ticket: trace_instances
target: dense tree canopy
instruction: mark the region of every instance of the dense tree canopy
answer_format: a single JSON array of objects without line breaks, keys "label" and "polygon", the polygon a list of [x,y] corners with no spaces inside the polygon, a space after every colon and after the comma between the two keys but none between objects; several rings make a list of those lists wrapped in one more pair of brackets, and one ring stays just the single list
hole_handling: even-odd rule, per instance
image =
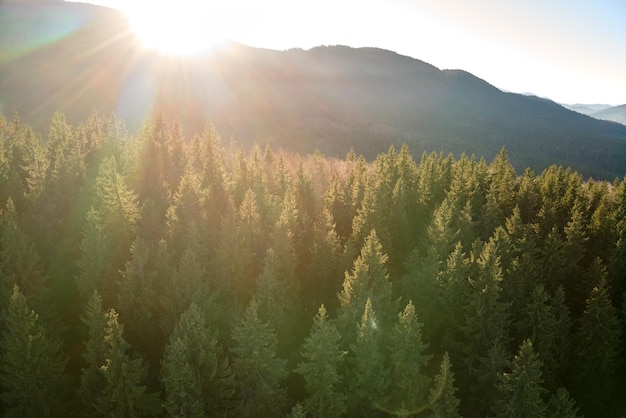
[{"label": "dense tree canopy", "polygon": [[162,113],[146,121],[137,134],[128,134],[118,119],[95,114],[78,126],[71,126],[59,112],[52,120],[48,136],[42,139],[18,119],[0,118],[0,353],[1,414],[7,416],[102,415],[233,416],[343,416],[517,416],[618,416],[626,407],[620,396],[626,388],[624,337],[626,310],[626,180],[596,181],[560,167],[516,175],[504,149],[491,163],[466,155],[425,154],[417,161],[405,146],[398,152],[393,148],[370,163],[352,151],[343,159],[315,155],[301,156],[269,147],[244,150],[233,142],[224,146],[211,124],[191,139]]}]

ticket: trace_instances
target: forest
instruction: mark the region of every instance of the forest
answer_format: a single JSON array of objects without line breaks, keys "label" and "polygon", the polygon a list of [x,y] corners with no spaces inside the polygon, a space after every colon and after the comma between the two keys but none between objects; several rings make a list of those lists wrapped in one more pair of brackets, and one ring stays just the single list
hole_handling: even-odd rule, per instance
[{"label": "forest", "polygon": [[39,135],[17,116],[0,116],[0,415],[10,417],[102,416],[381,417],[544,417],[621,416],[626,410],[626,375],[624,341],[626,325],[626,178],[600,182],[554,165],[539,173],[514,170],[504,148],[491,162],[468,155],[423,154],[415,159],[407,146],[384,153],[369,161],[351,150],[342,160],[317,153],[304,155],[260,145],[245,149],[233,139],[224,142],[209,122],[202,133],[187,137],[179,123],[161,112],[146,120],[135,133],[129,133],[120,119],[96,113],[74,126],[60,112],[53,115],[47,135]]}]

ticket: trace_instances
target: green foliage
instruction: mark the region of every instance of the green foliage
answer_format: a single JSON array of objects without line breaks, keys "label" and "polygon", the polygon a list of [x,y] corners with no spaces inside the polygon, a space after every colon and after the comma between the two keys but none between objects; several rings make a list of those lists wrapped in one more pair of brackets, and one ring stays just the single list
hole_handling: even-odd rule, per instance
[{"label": "green foliage", "polygon": [[164,355],[161,376],[165,392],[165,409],[170,416],[181,417],[185,416],[194,417],[224,414],[227,410],[229,397],[232,395],[233,383],[228,364],[218,345],[217,335],[207,323],[204,311],[193,302],[188,309],[182,313],[166,347]]},{"label": "green foliage", "polygon": [[374,415],[377,408],[386,404],[385,394],[389,385],[389,373],[385,366],[385,359],[380,347],[379,323],[373,309],[371,301],[368,297],[357,331],[356,342],[350,346],[353,355],[351,359],[353,368],[348,375],[348,382],[350,390],[348,401],[349,415],[370,416]]},{"label": "green foliage", "polygon": [[103,333],[93,332],[89,337],[103,337],[102,341],[94,341],[94,344],[103,344],[104,360],[98,367],[104,378],[104,387],[97,398],[93,399],[98,414],[119,417],[153,416],[158,414],[161,409],[158,402],[158,393],[149,393],[145,383],[147,376],[147,369],[142,359],[132,356],[130,352],[130,346],[123,336],[123,327],[118,320],[118,314],[113,308],[104,314],[106,324]]},{"label": "green foliage", "polygon": [[566,389],[561,387],[551,396],[547,406],[547,411],[546,416],[553,418],[580,418],[578,408]]},{"label": "green foliage", "polygon": [[346,396],[340,386],[342,365],[345,353],[339,348],[340,335],[335,326],[328,321],[327,313],[325,307],[321,305],[317,314],[309,337],[307,337],[303,347],[303,354],[304,361],[299,364],[295,371],[303,376],[305,380],[305,389],[307,396],[304,402],[304,408],[312,417],[338,417],[346,414]]},{"label": "green foliage", "polygon": [[23,230],[18,223],[18,215],[12,199],[9,197],[4,210],[0,211],[0,300],[7,300],[13,292],[14,284],[19,287],[20,291],[29,302],[42,305],[40,309],[48,309],[43,303],[48,278],[44,272],[40,257],[31,239]]},{"label": "green foliage", "polygon": [[430,413],[430,417],[435,418],[460,418],[459,409],[460,402],[456,395],[456,389],[454,383],[454,375],[448,353],[445,352],[441,363],[440,372],[434,378],[434,384],[431,389],[429,397]]},{"label": "green foliage", "polygon": [[98,293],[94,292],[87,305],[81,319],[88,328],[88,337],[85,343],[85,349],[83,356],[86,366],[82,370],[78,394],[83,406],[82,414],[89,416],[97,416],[106,415],[120,417],[129,417],[151,415],[157,415],[160,411],[157,393],[149,393],[145,384],[147,376],[147,369],[142,359],[131,356],[129,343],[123,338],[123,326],[119,323],[117,312],[113,309],[105,312],[102,305],[102,301]]},{"label": "green foliage", "polygon": [[543,395],[546,391],[542,386],[543,380],[541,374],[541,362],[538,355],[533,351],[533,343],[529,340],[525,340],[520,347],[518,352],[510,366],[512,371],[502,374],[498,387],[499,396],[493,405],[492,409],[496,417],[546,417],[546,405],[543,399]]},{"label": "green foliage", "polygon": [[88,327],[88,333],[84,351],[82,356],[86,366],[82,370],[80,378],[80,385],[77,392],[82,405],[82,413],[86,416],[98,416],[98,411],[96,401],[102,394],[106,385],[106,380],[100,368],[105,362],[106,357],[105,334],[107,324],[105,313],[100,295],[95,290],[89,299],[87,304],[81,317],[82,322]]},{"label": "green foliage", "polygon": [[367,300],[371,300],[373,304],[380,307],[381,314],[380,319],[383,324],[387,325],[391,323],[391,318],[395,311],[396,302],[392,296],[392,288],[385,264],[388,258],[382,249],[382,245],[378,239],[377,232],[373,229],[365,241],[359,257],[355,261],[351,272],[346,272],[341,292],[338,296],[340,304],[340,331],[344,334],[344,338],[349,338],[348,330],[353,329],[353,325],[358,319]]},{"label": "green foliage", "polygon": [[261,321],[258,315],[258,307],[256,301],[252,300],[245,312],[245,316],[239,324],[233,331],[234,346],[231,350],[234,355],[233,368],[237,389],[237,398],[241,400],[236,407],[236,413],[240,416],[275,416],[284,410],[286,398],[283,383],[287,376],[286,361],[276,357],[277,347],[277,336],[267,323]]},{"label": "green foliage", "polygon": [[66,360],[62,353],[59,341],[46,334],[37,314],[27,306],[26,298],[15,285],[12,294],[2,312],[0,343],[0,381],[3,416],[12,417],[49,417],[60,416],[65,408],[64,404],[68,380],[65,371]]},{"label": "green foliage", "polygon": [[508,357],[507,350],[509,343],[508,327],[510,323],[507,304],[500,300],[502,274],[494,240],[490,241],[482,250],[476,263],[474,276],[469,279],[472,285],[467,303],[464,307],[465,323],[462,327],[463,339],[463,346],[460,350],[463,354],[462,362],[466,368],[465,378],[469,378],[466,388],[471,392],[468,398],[470,408],[480,414],[485,412],[489,400],[494,398],[496,389],[497,377],[504,368]]},{"label": "green foliage", "polygon": [[422,325],[418,320],[413,303],[409,301],[403,312],[398,315],[398,320],[391,331],[389,346],[390,354],[391,374],[390,379],[391,385],[389,405],[394,409],[411,411],[421,409],[427,402],[427,391],[429,384],[429,378],[424,374],[432,355],[425,354],[429,344],[423,342],[421,331]]},{"label": "green foliage", "polygon": [[[159,113],[132,136],[118,120],[96,114],[74,127],[59,113],[44,139],[14,117],[10,122],[0,116],[0,284],[3,393],[1,415],[60,412],[83,416],[115,415],[275,416],[290,412],[294,416],[365,416],[427,414],[434,416],[487,416],[491,411],[506,415],[523,368],[541,402],[528,401],[525,407],[545,416],[578,416],[576,404],[588,415],[622,410],[617,392],[626,382],[622,372],[626,243],[626,178],[612,183],[584,179],[572,170],[552,166],[538,175],[529,169],[517,178],[504,148],[490,164],[474,157],[424,153],[417,165],[406,146],[397,153],[394,147],[371,162],[351,151],[344,160],[315,154],[302,156],[260,147],[223,146],[212,124],[192,138],[184,138],[181,127]],[[21,388],[26,370],[46,381],[35,390]],[[430,360],[444,354],[439,371]],[[65,354],[71,379],[63,379]],[[513,362],[507,362],[521,343],[523,348]],[[23,295],[11,301],[16,283]],[[58,377],[64,385],[51,384]]]},{"label": "green foliage", "polygon": [[621,362],[622,331],[616,309],[612,306],[606,282],[606,271],[598,259],[591,267],[597,283],[590,292],[583,315],[579,318],[574,340],[575,376],[577,397],[585,414],[595,409],[603,409],[605,404],[598,404],[597,400],[609,400],[615,387],[615,373]]}]

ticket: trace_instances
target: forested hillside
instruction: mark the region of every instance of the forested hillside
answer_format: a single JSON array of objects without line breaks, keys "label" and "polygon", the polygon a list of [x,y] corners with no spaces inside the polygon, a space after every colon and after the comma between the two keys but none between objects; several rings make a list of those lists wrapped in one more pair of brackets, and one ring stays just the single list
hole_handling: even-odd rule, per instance
[{"label": "forested hillside", "polygon": [[16,111],[37,132],[44,135],[55,111],[62,111],[72,125],[86,119],[94,108],[105,114],[113,111],[134,132],[154,109],[162,109],[172,118],[176,117],[188,133],[202,132],[205,120],[210,120],[225,139],[232,136],[247,147],[270,140],[274,147],[308,155],[318,149],[326,155],[341,158],[351,149],[371,160],[392,144],[398,149],[406,143],[416,155],[433,152],[475,155],[491,161],[504,144],[510,153],[509,160],[520,173],[528,166],[539,173],[553,164],[570,167],[586,177],[611,181],[626,174],[626,126],[597,119],[571,111],[547,99],[501,91],[495,86],[463,70],[442,70],[421,60],[376,48],[353,48],[339,45],[281,51],[256,48],[230,41],[196,56],[168,56],[144,48],[123,13],[96,5],[58,1],[0,2],[0,112],[9,115]]},{"label": "forested hillside", "polygon": [[77,125],[68,125],[63,114],[56,113],[44,138],[17,118],[0,117],[0,415],[5,416],[302,416],[542,417],[621,416],[625,410],[624,330],[626,323],[626,180],[611,182],[588,180],[570,169],[553,166],[540,173],[514,171],[505,149],[491,162],[463,155],[426,154],[412,157],[407,147],[387,151],[371,162],[351,151],[344,160],[257,147],[246,150],[233,143],[223,143],[210,123],[199,136],[187,137],[176,122],[159,113],[131,135],[118,119],[95,114]]}]

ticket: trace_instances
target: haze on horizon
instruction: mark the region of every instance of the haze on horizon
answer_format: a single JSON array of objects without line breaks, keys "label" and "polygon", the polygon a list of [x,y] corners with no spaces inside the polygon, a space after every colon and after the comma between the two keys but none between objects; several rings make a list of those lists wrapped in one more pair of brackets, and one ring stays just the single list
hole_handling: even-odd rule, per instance
[{"label": "haze on horizon", "polygon": [[[504,90],[520,93],[531,93],[563,103],[601,103],[615,105],[626,103],[626,24],[626,2],[619,0],[603,0],[591,2],[583,0],[557,0],[549,2],[538,0],[517,1],[479,0],[470,3],[462,0],[439,1],[435,0],[355,0],[303,2],[291,2],[287,0],[267,0],[260,2],[245,0],[203,3],[202,13],[207,14],[205,21],[213,26],[212,33],[220,33],[221,37],[256,47],[281,50],[340,44],[355,47],[379,47],[422,60],[443,69],[464,69]],[[180,2],[145,2],[137,0],[93,0],[89,2],[126,11],[153,13],[157,4],[173,7],[183,7]],[[189,1],[181,3],[192,8],[201,2]]]}]

